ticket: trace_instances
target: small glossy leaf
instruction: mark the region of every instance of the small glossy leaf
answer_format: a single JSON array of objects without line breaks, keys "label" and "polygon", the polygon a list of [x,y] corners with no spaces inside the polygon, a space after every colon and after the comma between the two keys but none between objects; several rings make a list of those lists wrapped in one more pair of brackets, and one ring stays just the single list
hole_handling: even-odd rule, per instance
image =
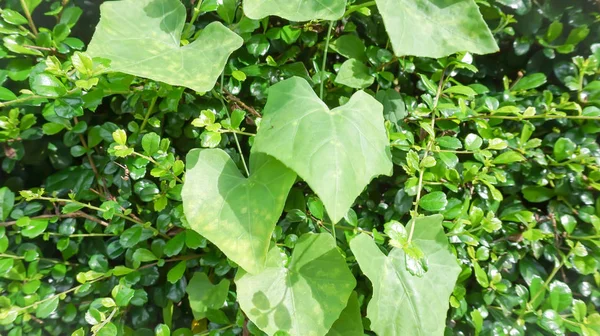
[{"label": "small glossy leaf", "polygon": [[389,150],[389,143],[383,124],[382,105],[371,96],[362,91],[356,92],[345,105],[330,110],[316,95],[308,83],[303,79],[295,77],[276,84],[269,89],[269,95],[261,126],[254,142],[253,151],[266,153],[276,158],[289,167],[302,177],[322,200],[331,219],[335,224],[345,215],[356,198],[375,175],[391,175],[392,165]]},{"label": "small glossy leaf", "polygon": [[58,306],[59,300],[59,296],[52,296],[52,298],[41,303],[37,306],[36,312],[36,316],[39,318],[46,318],[55,311]]},{"label": "small glossy leaf", "polygon": [[15,194],[7,187],[3,187],[1,188],[0,189],[0,221],[3,221],[7,219],[13,207],[14,203]]},{"label": "small glossy leaf", "polygon": [[477,54],[493,53],[499,50],[494,38],[482,17],[477,6],[473,0],[455,0],[451,1],[437,0],[376,0],[377,6],[383,18],[384,23],[396,56],[410,55],[439,58],[461,51],[467,51]]},{"label": "small glossy leaf", "polygon": [[239,303],[246,314],[258,327],[269,335],[285,332],[290,335],[307,335],[322,336],[326,334],[346,306],[356,282],[344,259],[338,251],[333,237],[328,234],[315,234],[309,233],[302,236],[297,242],[287,267],[283,263],[279,248],[274,247],[270,250],[267,265],[263,272],[253,275],[240,271],[236,276]]},{"label": "small glossy leaf", "polygon": [[344,13],[346,4],[346,0],[243,0],[244,13],[250,18],[258,20],[268,16],[278,16],[291,21],[307,21],[320,19],[323,20],[336,20],[342,17]]},{"label": "small glossy leaf", "polygon": [[448,202],[446,196],[443,192],[439,191],[435,191],[425,195],[420,199],[419,204],[420,207],[428,211],[439,211],[443,210],[446,206]]},{"label": "small glossy leaf", "polygon": [[447,238],[442,228],[442,215],[417,218],[414,222],[415,227],[413,241],[424,253],[428,257],[429,269],[422,277],[413,276],[406,270],[405,257],[402,249],[394,248],[387,256],[378,248],[373,239],[365,234],[361,234],[350,241],[350,246],[361,269],[373,284],[373,296],[367,307],[367,316],[371,322],[371,329],[379,335],[393,336],[408,335],[444,335],[446,315],[449,306],[448,302],[460,270],[455,257],[450,250]]},{"label": "small glossy leaf", "polygon": [[187,173],[182,192],[183,205],[186,217],[191,227],[216,245],[231,259],[241,266],[244,270],[254,273],[260,272],[265,262],[273,229],[283,209],[286,197],[295,179],[295,174],[278,161],[264,154],[253,153],[250,158],[251,177],[245,179],[227,153],[220,149],[206,150],[192,150],[187,156]]},{"label": "small glossy leaf", "polygon": [[172,85],[183,86],[203,93],[212,89],[230,54],[244,43],[240,37],[218,22],[213,22],[206,26],[195,41],[182,47],[179,44],[186,16],[185,6],[178,0],[124,0],[107,2],[101,4],[101,19],[87,51],[92,57],[102,57],[111,60],[110,71],[121,72],[164,82]]},{"label": "small glossy leaf", "polygon": [[550,290],[549,298],[552,309],[558,312],[562,312],[563,311],[571,306],[573,299],[572,293],[570,287],[566,284],[557,280],[556,280],[549,284],[549,292]]}]

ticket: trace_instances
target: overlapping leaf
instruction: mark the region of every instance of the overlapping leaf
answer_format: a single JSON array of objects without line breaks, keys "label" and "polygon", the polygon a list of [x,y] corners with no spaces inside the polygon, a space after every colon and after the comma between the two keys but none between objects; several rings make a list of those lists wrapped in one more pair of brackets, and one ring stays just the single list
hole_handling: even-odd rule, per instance
[{"label": "overlapping leaf", "polygon": [[287,267],[285,266],[278,248],[274,247],[269,253],[267,266],[263,272],[253,275],[241,272],[236,277],[239,303],[246,314],[258,327],[270,335],[274,335],[278,332],[283,332],[289,335],[322,336],[326,334],[345,308],[356,281],[336,247],[333,237],[328,234],[317,234],[307,233],[298,240]]},{"label": "overlapping leaf", "polygon": [[362,317],[360,311],[360,304],[358,300],[357,293],[353,291],[348,301],[346,308],[343,310],[338,319],[333,325],[326,336],[364,336],[364,330],[362,322]]},{"label": "overlapping leaf", "polygon": [[322,200],[332,221],[337,222],[345,215],[354,201],[373,177],[383,174],[391,175],[392,165],[389,152],[389,144],[384,126],[381,104],[371,96],[362,91],[356,92],[346,104],[331,110],[318,98],[310,86],[304,79],[294,77],[271,86],[262,122],[254,144],[253,151],[266,153],[276,158],[292,169],[305,180]]},{"label": "overlapping leaf", "polygon": [[249,18],[258,20],[270,15],[278,16],[291,21],[307,21],[319,19],[326,20],[336,20],[342,17],[344,13],[346,4],[346,0],[244,0],[243,4],[244,8],[244,12]]},{"label": "overlapping leaf", "polygon": [[449,297],[452,292],[460,270],[456,260],[449,248],[448,240],[441,226],[443,216],[435,215],[416,219],[413,241],[424,253],[428,260],[429,270],[421,277],[413,276],[407,271],[403,249],[394,248],[387,256],[378,248],[373,239],[363,233],[350,241],[350,246],[364,274],[371,280],[373,287],[373,296],[367,308],[367,316],[371,322],[371,329],[382,336],[419,335],[444,335],[446,314],[449,306]]},{"label": "overlapping leaf", "polygon": [[192,229],[196,231],[216,245],[231,259],[237,263],[245,270],[252,273],[260,272],[264,265],[274,227],[282,211],[288,193],[296,177],[294,173],[272,157],[259,153],[252,154],[250,161],[251,177],[244,178],[227,153],[220,149],[210,149],[200,150],[196,149],[187,154],[187,169],[186,178],[182,191],[182,197],[185,215]]},{"label": "overlapping leaf", "polygon": [[446,56],[459,51],[467,51],[478,54],[484,54],[499,51],[498,47],[477,6],[473,0],[376,0],[377,6],[383,18],[384,24],[390,38],[396,56],[411,55],[437,58]]},{"label": "overlapping leaf", "polygon": [[202,272],[196,272],[185,289],[188,294],[188,299],[195,319],[200,320],[206,317],[207,312],[212,309],[217,309],[221,308],[226,300],[230,283],[228,279],[222,279],[217,285],[213,285],[206,274]]},{"label": "overlapping leaf", "polygon": [[110,70],[152,79],[174,85],[187,87],[200,92],[204,92],[212,89],[230,54],[241,46],[244,40],[217,21],[206,26],[195,41],[185,46],[180,46],[181,33],[185,22],[186,12],[184,5],[178,0],[125,0],[104,2],[101,6],[101,18],[87,52],[95,57],[110,59]]}]

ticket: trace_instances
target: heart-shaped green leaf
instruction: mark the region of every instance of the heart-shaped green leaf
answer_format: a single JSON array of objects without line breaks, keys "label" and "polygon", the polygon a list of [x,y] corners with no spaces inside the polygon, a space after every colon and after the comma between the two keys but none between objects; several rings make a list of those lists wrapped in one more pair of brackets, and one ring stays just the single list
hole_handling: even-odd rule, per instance
[{"label": "heart-shaped green leaf", "polygon": [[428,260],[429,269],[422,277],[412,276],[406,268],[404,250],[394,247],[388,256],[382,253],[372,238],[364,234],[359,235],[349,243],[363,273],[371,280],[373,287],[373,294],[367,308],[367,316],[371,322],[371,329],[379,335],[393,336],[408,335],[444,335],[446,314],[449,306],[449,297],[453,290],[460,270],[456,259],[450,250],[448,241],[441,224],[444,218],[440,215],[417,218],[414,223],[415,228],[412,242],[421,249]]},{"label": "heart-shaped green leaf", "polygon": [[253,275],[242,272],[237,273],[236,281],[240,306],[251,320],[262,330],[271,336],[280,331],[290,335],[322,336],[326,334],[346,306],[356,282],[345,261],[337,249],[332,235],[308,233],[300,237],[286,267],[278,247],[270,249],[266,267],[263,272]]},{"label": "heart-shaped green leaf", "polygon": [[227,298],[228,291],[230,284],[229,280],[223,278],[217,285],[213,285],[206,273],[200,272],[195,272],[186,289],[190,306],[190,307],[196,320],[200,320],[206,317],[207,311],[211,309],[219,309],[224,303]]},{"label": "heart-shaped green leaf", "polygon": [[187,156],[187,170],[185,182],[182,191],[182,197],[185,215],[192,229],[196,231],[216,245],[232,260],[251,273],[261,272],[265,262],[273,229],[283,209],[287,195],[296,177],[293,171],[271,157],[259,153],[251,154],[250,161],[251,177],[244,178],[227,153],[220,149],[194,149]]},{"label": "heart-shaped green leaf", "polygon": [[360,304],[358,300],[357,293],[353,291],[348,301],[347,305],[329,331],[326,336],[364,336],[364,331],[360,309]]},{"label": "heart-shaped green leaf", "polygon": [[346,4],[346,0],[244,0],[243,4],[244,8],[244,12],[249,18],[257,20],[271,15],[278,16],[291,21],[307,21],[320,19],[323,20],[336,20],[342,17],[344,13]]},{"label": "heart-shaped green leaf", "polygon": [[309,84],[302,78],[294,77],[273,85],[270,89],[260,128],[254,142],[253,151],[266,153],[276,158],[292,169],[307,182],[323,202],[332,221],[336,223],[345,215],[352,204],[372,178],[380,174],[390,175],[392,170],[388,139],[385,130],[381,104],[373,97],[362,91],[356,92],[346,104],[331,110],[316,95]]},{"label": "heart-shaped green leaf", "polygon": [[436,58],[443,57],[459,51],[467,51],[478,54],[497,52],[499,49],[488,27],[479,12],[478,7],[473,0],[376,0],[377,6],[382,17],[396,56],[411,55]]},{"label": "heart-shaped green leaf", "polygon": [[183,86],[201,92],[210,91],[223,69],[230,54],[241,46],[243,39],[218,22],[214,22],[206,26],[195,41],[185,46],[180,46],[180,40],[186,17],[185,6],[178,0],[125,0],[104,2],[101,6],[101,18],[87,52],[94,57],[101,57],[111,60],[110,71],[121,72],[164,82],[172,85]]}]

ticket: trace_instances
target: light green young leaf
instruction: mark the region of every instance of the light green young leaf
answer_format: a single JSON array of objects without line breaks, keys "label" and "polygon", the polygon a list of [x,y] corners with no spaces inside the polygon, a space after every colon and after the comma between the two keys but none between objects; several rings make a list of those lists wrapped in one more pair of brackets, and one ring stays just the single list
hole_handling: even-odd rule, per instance
[{"label": "light green young leaf", "polygon": [[441,225],[443,217],[438,215],[417,218],[414,223],[415,227],[413,241],[424,253],[428,260],[430,270],[421,277],[412,276],[406,269],[404,253],[401,249],[394,248],[387,256],[381,252],[371,237],[364,234],[359,235],[349,243],[363,273],[371,280],[373,286],[373,296],[367,308],[367,316],[371,322],[371,329],[379,335],[393,336],[408,335],[444,335],[446,314],[449,306],[449,299],[460,271],[456,259],[450,251],[449,244]]},{"label": "light green young leaf", "polygon": [[243,0],[244,13],[250,18],[258,20],[268,16],[278,16],[291,21],[307,21],[320,19],[323,20],[336,20],[342,17],[344,13],[346,4],[346,0]]},{"label": "light green young leaf", "polygon": [[220,149],[210,149],[189,151],[186,164],[187,168],[186,178],[182,191],[182,196],[185,215],[192,229],[199,233],[219,247],[228,257],[248,272],[257,273],[261,271],[266,260],[272,232],[281,213],[288,193],[296,177],[295,173],[271,157],[260,153],[253,153],[250,158],[251,177],[245,179],[227,153]]},{"label": "light green young leaf", "polygon": [[341,66],[337,75],[335,82],[339,84],[345,85],[352,88],[360,89],[365,88],[373,84],[374,80],[374,77],[370,75],[368,67],[361,62],[355,59],[349,59],[344,62]]},{"label": "light green young leaf", "polygon": [[461,51],[467,51],[478,54],[496,53],[499,49],[488,27],[479,12],[478,7],[473,0],[376,0],[377,6],[381,14],[396,56],[411,55],[425,57],[440,58]]},{"label": "light green young leaf", "polygon": [[254,142],[253,151],[266,153],[276,158],[292,169],[307,182],[323,202],[332,222],[337,223],[346,213],[356,198],[374,176],[391,174],[392,166],[389,149],[389,143],[384,126],[381,104],[371,96],[362,91],[356,92],[345,105],[330,110],[316,95],[310,85],[303,79],[294,76],[271,87],[260,128]]},{"label": "light green young leaf", "polygon": [[309,233],[302,236],[296,244],[287,268],[281,257],[279,248],[274,247],[270,250],[265,271],[255,275],[239,271],[235,280],[237,287],[240,306],[247,315],[258,327],[269,335],[274,335],[278,332],[284,332],[290,335],[301,335],[322,336],[326,334],[345,308],[356,282],[345,261],[337,249],[335,241],[331,235]]},{"label": "light green young leaf", "polygon": [[217,309],[221,308],[226,300],[230,283],[228,279],[222,279],[217,285],[213,285],[206,274],[202,272],[195,272],[186,289],[190,305],[195,319],[198,320],[202,319],[206,317],[206,312],[210,309]]},{"label": "light green young leaf", "polygon": [[109,71],[121,72],[192,89],[202,93],[212,89],[230,54],[243,45],[243,39],[218,22],[208,24],[193,43],[180,47],[180,39],[186,16],[185,6],[178,0],[125,0],[106,2],[101,5],[101,19],[87,51],[92,57],[101,57],[111,60]]}]

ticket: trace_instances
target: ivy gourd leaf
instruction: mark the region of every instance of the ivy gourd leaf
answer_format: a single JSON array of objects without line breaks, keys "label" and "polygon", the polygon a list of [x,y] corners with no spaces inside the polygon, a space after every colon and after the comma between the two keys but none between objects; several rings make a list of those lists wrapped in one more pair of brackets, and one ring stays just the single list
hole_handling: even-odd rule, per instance
[{"label": "ivy gourd leaf", "polygon": [[345,11],[346,0],[244,0],[243,5],[245,14],[251,19],[258,20],[271,15],[278,16],[291,21],[308,21],[320,19],[323,20],[336,20],[342,17]]},{"label": "ivy gourd leaf", "polygon": [[223,69],[230,54],[242,46],[244,40],[217,21],[206,26],[195,41],[185,46],[180,46],[180,40],[186,17],[185,6],[178,0],[125,0],[105,2],[101,6],[101,18],[87,51],[91,56],[105,58],[111,60],[109,71],[125,73],[192,89],[199,92],[203,92],[211,90]]},{"label": "ivy gourd leaf", "polygon": [[353,292],[348,301],[347,305],[329,331],[326,336],[364,336],[362,318],[360,311],[360,306],[356,292]]},{"label": "ivy gourd leaf", "polygon": [[367,307],[367,316],[371,322],[371,329],[379,335],[393,336],[406,335],[443,335],[447,310],[449,306],[449,299],[460,271],[456,259],[449,249],[448,240],[442,228],[442,215],[436,215],[417,218],[414,222],[415,228],[412,242],[420,248],[428,259],[429,269],[422,277],[413,276],[407,270],[403,249],[393,248],[388,257],[378,248],[373,239],[362,233],[349,243],[361,269],[373,284],[373,296]]},{"label": "ivy gourd leaf", "polygon": [[250,165],[251,176],[245,179],[227,153],[220,149],[196,149],[189,152],[186,165],[188,168],[184,185],[182,189],[182,197],[185,215],[192,229],[211,241],[232,260],[250,273],[259,273],[265,264],[273,229],[283,209],[287,195],[296,177],[295,173],[271,157],[260,153],[251,154]]},{"label": "ivy gourd leaf", "polygon": [[331,110],[316,95],[307,81],[297,76],[273,85],[269,90],[260,128],[254,142],[253,152],[262,152],[275,157],[302,177],[322,200],[332,222],[336,223],[345,215],[352,204],[372,178],[380,174],[391,175],[392,165],[390,151],[382,113],[383,107],[375,98],[362,91],[356,92],[346,104]]},{"label": "ivy gourd leaf", "polygon": [[425,57],[440,58],[461,51],[466,51],[478,54],[494,53],[499,50],[493,36],[482,17],[475,2],[471,0],[376,0],[377,7],[382,16],[384,24],[390,38],[396,56],[411,55]]},{"label": "ivy gourd leaf", "polygon": [[230,284],[229,280],[223,278],[217,285],[213,285],[206,274],[202,272],[195,272],[186,289],[191,309],[196,320],[200,320],[206,317],[206,314],[209,309],[218,309],[222,307],[227,297],[228,291]]},{"label": "ivy gourd leaf", "polygon": [[269,335],[283,332],[292,335],[300,335],[323,336],[327,333],[346,306],[351,293],[356,284],[354,277],[348,268],[344,259],[337,249],[335,241],[331,235],[307,233],[298,240],[286,267],[278,247],[270,249],[266,267],[263,272],[253,275],[241,271],[235,276],[240,306],[247,315],[258,327]]}]

